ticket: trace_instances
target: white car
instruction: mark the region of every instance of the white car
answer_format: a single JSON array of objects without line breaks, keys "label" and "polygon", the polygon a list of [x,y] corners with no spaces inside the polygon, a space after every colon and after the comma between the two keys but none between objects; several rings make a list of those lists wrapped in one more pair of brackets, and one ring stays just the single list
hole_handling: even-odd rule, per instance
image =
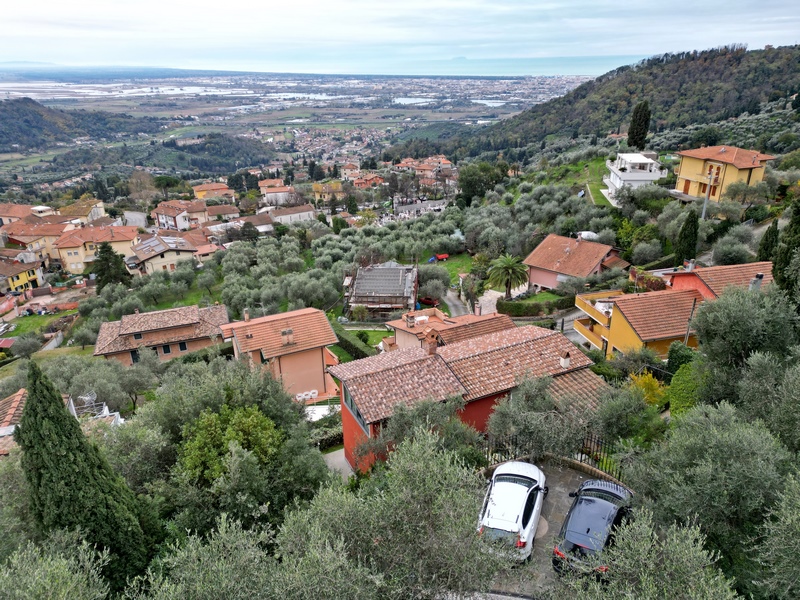
[{"label": "white car", "polygon": [[539,468],[529,463],[513,461],[499,465],[494,473],[485,497],[479,520],[479,533],[491,541],[509,545],[516,549],[520,560],[527,560],[531,554],[544,499],[548,491],[545,485],[545,476]]}]

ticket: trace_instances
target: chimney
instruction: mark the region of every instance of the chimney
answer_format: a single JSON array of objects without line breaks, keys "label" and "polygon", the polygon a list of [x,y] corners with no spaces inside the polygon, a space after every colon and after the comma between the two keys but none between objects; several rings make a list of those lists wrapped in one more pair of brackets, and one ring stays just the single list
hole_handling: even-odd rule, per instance
[{"label": "chimney", "polygon": [[563,351],[560,357],[560,365],[562,369],[569,369],[570,365],[570,355],[569,351]]},{"label": "chimney", "polygon": [[691,272],[694,270],[695,264],[695,259],[691,259],[688,264],[686,268],[686,272]]},{"label": "chimney", "polygon": [[750,281],[749,287],[749,291],[756,291],[760,289],[763,281],[764,273],[757,273],[755,277]]},{"label": "chimney", "polygon": [[415,318],[410,312],[405,314],[406,326],[409,328],[414,328],[415,324]]},{"label": "chimney", "polygon": [[285,347],[286,346],[294,344],[293,329],[289,328],[290,329],[285,329],[281,331],[282,343]]},{"label": "chimney", "polygon": [[250,318],[249,308],[245,308],[243,312],[243,317],[245,322],[247,322],[251,319]]},{"label": "chimney", "polygon": [[133,310],[133,314],[137,315],[139,314],[139,310],[138,308],[134,308]]},{"label": "chimney", "polygon": [[438,336],[436,332],[433,328],[429,327],[425,331],[424,337],[422,341],[422,346],[426,351],[428,355],[433,355],[437,353],[438,343]]}]

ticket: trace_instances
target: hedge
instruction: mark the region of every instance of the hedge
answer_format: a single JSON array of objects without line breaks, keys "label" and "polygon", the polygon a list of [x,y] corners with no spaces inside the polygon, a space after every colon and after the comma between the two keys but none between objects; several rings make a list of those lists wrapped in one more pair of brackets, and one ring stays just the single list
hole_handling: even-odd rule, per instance
[{"label": "hedge", "polygon": [[365,358],[376,354],[376,350],[360,340],[353,334],[344,329],[340,324],[335,322],[331,324],[336,335],[339,341],[339,345],[355,359]]},{"label": "hedge", "polygon": [[652,270],[656,269],[669,268],[674,266],[675,255],[673,253],[645,265],[641,266],[641,270]]},{"label": "hedge", "polygon": [[321,452],[335,446],[343,444],[343,432],[342,425],[340,424],[334,427],[313,429],[311,430],[309,435],[311,443],[317,446]]},{"label": "hedge", "polygon": [[566,296],[554,301],[542,302],[531,302],[507,301],[503,299],[498,299],[496,307],[498,313],[506,314],[512,317],[535,317],[544,314],[550,314],[557,310],[568,309],[574,307],[575,301],[575,296]]}]

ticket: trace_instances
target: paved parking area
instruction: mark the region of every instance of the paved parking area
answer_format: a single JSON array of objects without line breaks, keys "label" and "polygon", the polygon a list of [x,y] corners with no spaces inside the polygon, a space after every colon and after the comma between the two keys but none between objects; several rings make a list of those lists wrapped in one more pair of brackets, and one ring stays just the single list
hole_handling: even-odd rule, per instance
[{"label": "paved parking area", "polygon": [[583,481],[590,479],[587,475],[556,463],[549,462],[539,465],[545,474],[549,493],[544,503],[535,541],[531,561],[516,568],[507,575],[495,582],[494,590],[499,593],[535,598],[541,593],[555,586],[557,577],[551,565],[553,542],[559,531],[573,500],[568,494],[578,488]]}]

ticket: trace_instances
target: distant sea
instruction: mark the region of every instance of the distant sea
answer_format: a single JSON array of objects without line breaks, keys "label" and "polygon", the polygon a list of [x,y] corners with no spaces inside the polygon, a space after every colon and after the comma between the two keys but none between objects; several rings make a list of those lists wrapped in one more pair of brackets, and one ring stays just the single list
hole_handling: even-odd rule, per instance
[{"label": "distant sea", "polygon": [[307,66],[298,64],[286,69],[275,69],[273,65],[248,63],[244,69],[181,69],[165,67],[101,66],[66,66],[44,63],[0,63],[0,80],[26,79],[31,80],[49,79],[58,81],[101,80],[124,78],[174,78],[238,74],[305,75],[395,76],[474,77],[542,76],[571,75],[598,76],[624,65],[630,65],[645,59],[646,55],[615,55],[568,57],[479,59],[456,58],[439,60],[401,61],[386,60],[354,64],[321,62],[317,61]]}]

